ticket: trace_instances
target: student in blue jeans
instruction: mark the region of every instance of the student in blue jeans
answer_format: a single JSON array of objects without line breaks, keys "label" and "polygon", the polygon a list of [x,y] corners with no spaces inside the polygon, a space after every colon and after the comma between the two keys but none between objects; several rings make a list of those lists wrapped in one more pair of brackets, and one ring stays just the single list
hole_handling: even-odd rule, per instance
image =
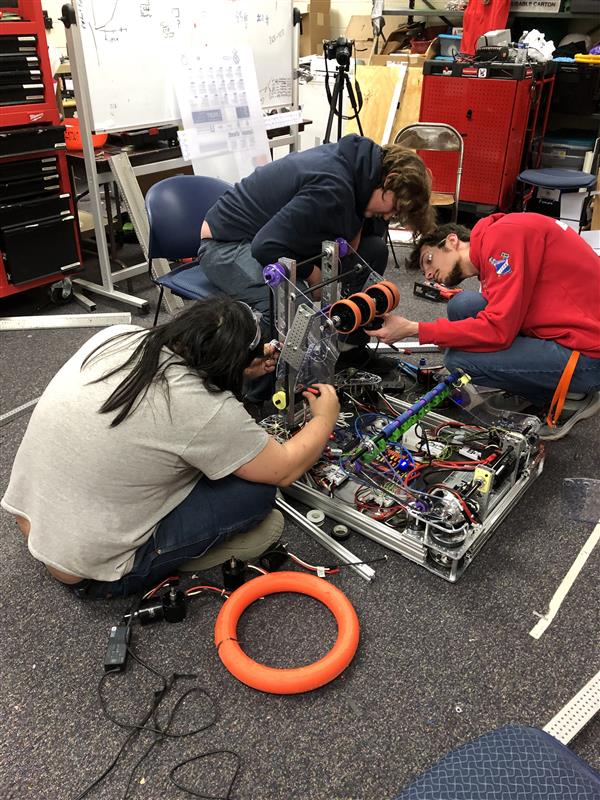
[{"label": "student in blue jeans", "polygon": [[[264,321],[269,317],[269,291],[263,279],[263,268],[284,256],[298,261],[297,277],[310,287],[321,281],[320,256],[323,241],[342,237],[376,273],[383,275],[387,265],[388,251],[385,237],[389,220],[397,219],[416,233],[425,233],[433,224],[430,176],[421,158],[414,152],[399,145],[380,145],[366,137],[350,134],[337,141],[288,155],[259,168],[227,190],[207,213],[201,228],[201,245],[199,251],[202,269],[217,291],[245,302],[262,312]],[[337,368],[362,367],[384,374],[397,364],[397,359],[384,359],[365,347],[369,339],[362,330],[347,339]],[[356,276],[350,272],[361,261],[351,252],[340,260],[340,273],[349,275],[342,280],[342,288],[349,293],[361,290],[367,277],[365,273]]]},{"label": "student in blue jeans", "polygon": [[461,369],[468,373],[475,384],[501,389],[523,398],[541,409],[548,407],[567,364],[575,365],[563,414],[558,423],[543,428],[541,434],[544,439],[560,439],[579,421],[590,417],[600,410],[600,259],[586,242],[562,221],[532,213],[493,214],[478,222],[471,231],[461,225],[445,224],[421,238],[411,256],[410,266],[420,269],[426,278],[451,287],[470,277],[478,277],[482,293],[466,291],[453,297],[448,304],[448,317],[429,322],[411,321],[399,315],[388,315],[382,328],[371,333],[388,344],[415,335],[421,343],[434,343],[446,349],[445,364],[449,370]]},{"label": "student in blue jeans", "polygon": [[284,520],[274,508],[276,487],[296,481],[318,459],[338,418],[339,404],[333,387],[320,384],[321,396],[307,395],[312,419],[290,440],[280,444],[255,423],[241,404],[243,378],[262,376],[275,370],[276,352],[263,342],[257,313],[244,303],[223,297],[197,302],[167,324],[148,330],[135,326],[116,326],[97,333],[59,370],[38,401],[17,454],[2,505],[15,518],[32,554],[57,579],[70,586],[79,596],[94,598],[126,596],[147,590],[178,570],[195,571],[217,565],[232,556],[250,558],[260,555],[279,538]]}]

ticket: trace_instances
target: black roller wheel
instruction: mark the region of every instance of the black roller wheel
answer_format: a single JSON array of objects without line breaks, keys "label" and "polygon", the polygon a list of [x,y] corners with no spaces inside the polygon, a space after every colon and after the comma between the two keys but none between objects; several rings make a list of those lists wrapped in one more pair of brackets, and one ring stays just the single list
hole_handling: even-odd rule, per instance
[{"label": "black roller wheel", "polygon": [[64,305],[70,302],[73,296],[73,286],[70,279],[63,279],[65,280],[52,284],[48,289],[51,302],[55,305],[60,306]]}]

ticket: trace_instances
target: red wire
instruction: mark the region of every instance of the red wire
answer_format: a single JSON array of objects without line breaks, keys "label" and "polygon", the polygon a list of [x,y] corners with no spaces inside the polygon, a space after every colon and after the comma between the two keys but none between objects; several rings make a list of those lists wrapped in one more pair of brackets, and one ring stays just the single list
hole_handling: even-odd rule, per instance
[{"label": "red wire", "polygon": [[179,580],[178,576],[171,576],[166,578],[160,583],[148,592],[146,593],[145,597],[153,597],[156,593],[158,591],[162,588],[167,584],[171,582],[177,581]]},{"label": "red wire", "polygon": [[442,483],[443,484],[435,484],[430,488],[439,488],[449,492],[451,494],[458,500],[463,510],[467,516],[470,522],[475,522],[475,519],[471,511],[463,497],[455,490],[447,485]]}]

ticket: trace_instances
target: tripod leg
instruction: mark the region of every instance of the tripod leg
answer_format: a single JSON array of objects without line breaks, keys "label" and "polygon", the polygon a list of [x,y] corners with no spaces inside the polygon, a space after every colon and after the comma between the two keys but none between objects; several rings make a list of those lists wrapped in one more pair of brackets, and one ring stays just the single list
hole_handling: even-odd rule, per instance
[{"label": "tripod leg", "polygon": [[335,115],[339,96],[341,96],[342,86],[341,73],[337,72],[334,85],[330,101],[330,109],[323,143],[329,143],[330,141],[334,115]]},{"label": "tripod leg", "polygon": [[355,94],[350,80],[348,74],[344,75],[345,80],[346,88],[350,102],[352,108],[356,119],[360,135],[364,135],[359,115],[359,111],[357,105]]},{"label": "tripod leg", "polygon": [[345,70],[344,72],[340,66],[339,72],[340,80],[340,89],[338,97],[338,112],[337,110],[338,118],[338,133],[337,137],[338,141],[342,138],[343,130],[342,132],[343,122],[343,87],[344,85],[343,80],[346,76]]}]

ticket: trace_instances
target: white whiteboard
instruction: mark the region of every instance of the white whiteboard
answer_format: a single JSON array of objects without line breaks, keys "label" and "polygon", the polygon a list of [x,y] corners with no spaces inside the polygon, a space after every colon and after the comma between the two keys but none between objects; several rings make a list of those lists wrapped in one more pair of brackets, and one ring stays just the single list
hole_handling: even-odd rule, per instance
[{"label": "white whiteboard", "polygon": [[77,69],[88,84],[92,114],[92,130],[111,131],[145,127],[176,121],[179,115],[173,84],[175,69],[187,55],[220,41],[229,47],[237,42],[250,44],[254,57],[262,106],[266,108],[290,105],[292,101],[293,0],[77,0],[75,5],[77,17],[76,35],[80,35],[85,64],[77,64]]}]

